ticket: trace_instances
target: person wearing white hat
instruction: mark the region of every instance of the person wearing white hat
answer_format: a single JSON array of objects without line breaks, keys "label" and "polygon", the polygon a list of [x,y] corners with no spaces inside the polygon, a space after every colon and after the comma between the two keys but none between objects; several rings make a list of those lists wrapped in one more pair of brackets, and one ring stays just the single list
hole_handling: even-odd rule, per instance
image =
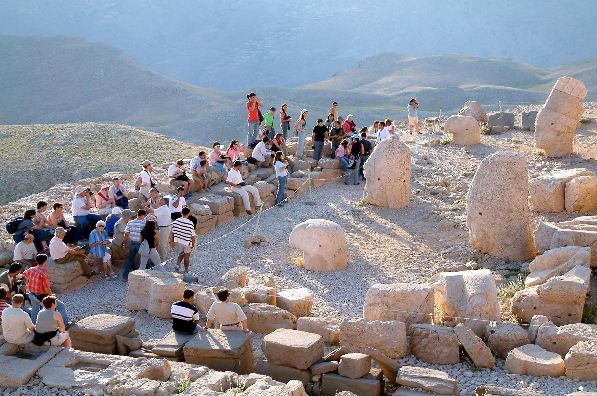
[{"label": "person wearing white hat", "polygon": [[99,192],[95,196],[95,205],[98,210],[99,215],[104,216],[111,214],[112,210],[116,205],[115,200],[109,195],[110,184],[106,183],[103,183]]},{"label": "person wearing white hat", "polygon": [[145,200],[149,199],[150,195],[150,190],[156,185],[153,181],[151,172],[153,171],[152,163],[148,160],[144,160],[140,165],[144,168],[139,174],[135,183],[135,188],[141,192],[142,196]]},{"label": "person wearing white hat", "polygon": [[91,230],[95,229],[95,225],[101,218],[99,215],[90,213],[90,209],[94,206],[92,200],[93,194],[90,189],[82,186],[77,186],[75,190],[75,195],[73,199],[71,208],[73,217],[76,225],[81,229],[82,237],[87,238]]},{"label": "person wearing white hat", "polygon": [[115,278],[118,276],[112,271],[111,256],[108,250],[108,246],[112,242],[110,242],[108,234],[105,230],[106,224],[102,219],[96,223],[96,228],[89,234],[89,246],[91,255],[97,260],[102,262],[105,277],[111,277]]}]

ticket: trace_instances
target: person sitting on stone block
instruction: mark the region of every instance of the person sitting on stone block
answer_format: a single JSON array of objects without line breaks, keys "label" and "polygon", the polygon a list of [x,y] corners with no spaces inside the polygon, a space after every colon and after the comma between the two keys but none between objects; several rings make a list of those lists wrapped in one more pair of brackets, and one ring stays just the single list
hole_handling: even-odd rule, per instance
[{"label": "person sitting on stone block", "polygon": [[1,323],[3,335],[6,342],[18,345],[23,345],[31,342],[34,336],[35,326],[32,322],[28,314],[21,308],[25,300],[24,296],[21,294],[15,294],[12,298],[12,306],[4,309],[1,315]]},{"label": "person sitting on stone block", "polygon": [[50,255],[57,264],[64,264],[73,261],[77,261],[83,271],[83,275],[89,278],[95,274],[87,262],[87,258],[83,249],[71,248],[65,244],[63,240],[66,234],[66,230],[59,226],[55,231],[55,236],[51,239],[49,247]]},{"label": "person sitting on stone block", "polygon": [[229,301],[230,293],[228,289],[222,289],[216,293],[219,301],[213,302],[207,314],[207,322],[204,328],[205,330],[209,329],[216,319],[220,326],[220,330],[242,330],[246,332],[249,332],[247,318],[241,307],[236,303]]},{"label": "person sitting on stone block", "polygon": [[169,166],[168,171],[168,176],[171,181],[171,184],[176,187],[183,186],[185,191],[185,194],[189,192],[190,180],[183,168],[184,162],[181,158]]},{"label": "person sitting on stone block", "polygon": [[106,278],[110,277],[115,278],[119,277],[112,271],[111,255],[108,250],[108,246],[111,243],[107,232],[105,229],[107,224],[103,221],[98,221],[96,224],[96,229],[91,232],[89,236],[89,245],[91,254],[95,260],[101,262],[104,272],[104,277]]},{"label": "person sitting on stone block", "polygon": [[5,309],[10,307],[8,296],[8,294],[7,290],[2,287],[0,287],[0,326],[2,322],[1,317],[2,313]]},{"label": "person sitting on stone block", "polygon": [[34,243],[35,236],[31,233],[28,232],[24,234],[24,239],[20,242],[16,244],[13,255],[13,261],[18,262],[22,264],[28,268],[29,267],[35,264],[35,257],[37,254],[37,249]]},{"label": "person sitting on stone block", "polygon": [[237,193],[241,196],[245,210],[250,215],[252,214],[249,193],[254,197],[256,207],[260,207],[262,204],[258,189],[256,187],[246,184],[242,178],[240,171],[243,162],[237,160],[234,163],[233,169],[229,171],[226,181],[231,187],[232,191]]},{"label": "person sitting on stone block", "polygon": [[272,158],[273,154],[271,150],[270,151],[271,145],[270,140],[268,136],[264,136],[260,142],[256,145],[252,152],[252,157],[257,161],[257,165],[261,167],[267,167],[271,166],[272,162]]},{"label": "person sitting on stone block", "polygon": [[52,346],[62,346],[66,348],[72,348],[72,343],[68,332],[67,331],[61,315],[56,311],[57,305],[57,300],[55,296],[51,295],[43,298],[42,303],[44,307],[38,314],[32,343],[39,346],[43,345],[47,343]]},{"label": "person sitting on stone block", "polygon": [[21,271],[23,267],[20,262],[13,262],[9,267],[7,271],[0,273],[0,288],[6,290],[6,299],[10,300],[11,296],[15,294],[19,294],[22,287],[23,289],[24,282],[22,279]]},{"label": "person sitting on stone block", "polygon": [[198,331],[199,317],[198,309],[194,305],[194,301],[195,291],[188,289],[183,292],[183,300],[173,303],[171,307],[171,312],[173,323],[172,327],[175,332],[186,334],[193,334]]}]

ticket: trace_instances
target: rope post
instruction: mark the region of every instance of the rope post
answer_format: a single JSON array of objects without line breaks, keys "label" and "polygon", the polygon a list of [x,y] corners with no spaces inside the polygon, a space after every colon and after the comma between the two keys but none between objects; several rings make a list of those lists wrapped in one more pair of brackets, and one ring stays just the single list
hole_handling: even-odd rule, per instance
[{"label": "rope post", "polygon": [[256,236],[258,233],[260,222],[261,215],[263,210],[263,202],[259,209],[257,216],[257,219],[255,228],[253,234],[253,236]]},{"label": "rope post", "polygon": [[307,171],[307,177],[309,199],[304,203],[307,205],[313,206],[317,204],[316,203],[312,198],[312,189],[311,174],[311,170],[310,167]]}]

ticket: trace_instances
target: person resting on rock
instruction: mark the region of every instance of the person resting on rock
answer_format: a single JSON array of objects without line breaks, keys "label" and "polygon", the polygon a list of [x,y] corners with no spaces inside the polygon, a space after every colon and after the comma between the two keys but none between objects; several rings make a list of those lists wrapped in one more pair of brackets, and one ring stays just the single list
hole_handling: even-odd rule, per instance
[{"label": "person resting on rock", "polygon": [[207,322],[204,328],[205,330],[209,329],[214,322],[216,319],[220,325],[220,330],[242,330],[246,332],[249,332],[247,318],[240,306],[236,303],[229,301],[230,293],[228,289],[223,289],[217,292],[218,301],[213,302],[207,314]]},{"label": "person resting on rock", "polygon": [[44,307],[38,314],[32,343],[39,346],[43,345],[47,343],[52,346],[62,346],[66,348],[72,348],[72,343],[69,334],[66,330],[65,324],[60,313],[56,312],[57,300],[55,296],[51,295],[43,298],[42,303]]},{"label": "person resting on rock", "polygon": [[173,322],[172,328],[176,333],[193,334],[198,331],[199,315],[198,310],[194,305],[194,301],[195,291],[188,289],[183,292],[183,300],[173,303],[171,307],[171,314]]},{"label": "person resting on rock", "polygon": [[32,322],[28,314],[21,308],[25,300],[24,296],[21,294],[15,294],[12,298],[12,306],[4,309],[1,315],[1,323],[3,334],[5,341],[12,344],[21,345],[31,342],[34,336],[35,325]]}]

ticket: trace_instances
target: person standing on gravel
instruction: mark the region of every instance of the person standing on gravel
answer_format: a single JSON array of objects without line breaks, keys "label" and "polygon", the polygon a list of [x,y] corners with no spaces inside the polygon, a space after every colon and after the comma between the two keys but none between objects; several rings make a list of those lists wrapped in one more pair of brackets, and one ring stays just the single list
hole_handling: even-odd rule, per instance
[{"label": "person standing on gravel", "polygon": [[166,261],[169,251],[168,245],[170,241],[171,225],[171,215],[169,207],[169,200],[163,196],[160,200],[160,205],[154,212],[158,228],[158,241],[157,250],[160,256],[162,262]]},{"label": "person standing on gravel", "polygon": [[189,272],[190,262],[190,254],[195,245],[196,241],[195,224],[189,219],[190,211],[189,207],[183,208],[181,213],[182,217],[177,218],[172,224],[171,229],[171,234],[170,238],[171,248],[174,249],[178,256],[177,261],[178,271],[180,271],[180,263],[184,261],[185,274]]},{"label": "person standing on gravel", "polygon": [[90,252],[94,258],[102,264],[105,278],[111,277],[116,279],[117,275],[112,271],[111,255],[108,251],[108,246],[110,243],[109,236],[106,230],[106,223],[103,221],[99,221],[96,225],[96,229],[91,232],[89,236],[89,242]]},{"label": "person standing on gravel", "polygon": [[156,186],[152,179],[152,175],[153,169],[152,164],[149,160],[144,160],[140,165],[144,168],[139,174],[135,184],[136,189],[138,189],[142,195],[142,198],[145,200],[149,199],[150,195],[150,190]]},{"label": "person standing on gravel", "polygon": [[[295,125],[294,129],[295,133],[298,137],[298,141],[296,155],[297,158],[303,158],[304,152],[305,143],[306,135],[306,128],[308,113],[307,109],[303,109],[300,114],[300,116]],[[296,161],[297,165],[298,167],[298,161]]]},{"label": "person standing on gravel", "polygon": [[275,130],[274,126],[275,122],[275,115],[276,109],[275,107],[271,107],[268,112],[263,115],[264,121],[263,119],[263,124],[266,135],[267,136],[272,140],[275,135]]},{"label": "person standing on gravel", "polygon": [[226,183],[230,185],[233,192],[237,193],[241,196],[245,210],[246,210],[247,214],[252,215],[249,193],[253,196],[256,207],[260,207],[262,204],[258,189],[256,187],[246,184],[241,175],[240,170],[242,165],[242,161],[235,161],[232,169],[228,173]]},{"label": "person standing on gravel", "polygon": [[275,204],[281,206],[285,198],[285,190],[287,179],[288,173],[287,168],[288,164],[285,160],[285,157],[282,151],[276,152],[274,161],[275,161],[274,167],[276,176],[278,181],[278,184]]},{"label": "person standing on gravel", "polygon": [[288,139],[288,132],[290,128],[290,123],[292,119],[292,117],[287,114],[288,109],[288,105],[285,103],[281,106],[279,118],[280,116],[280,125],[282,129],[282,133],[284,138],[284,140]]},{"label": "person standing on gravel", "polygon": [[324,120],[320,118],[317,121],[317,125],[314,126],[312,133],[312,138],[314,150],[313,155],[313,159],[317,161],[321,159],[324,146],[328,139],[328,128],[324,125]]},{"label": "person standing on gravel", "polygon": [[336,152],[341,143],[344,138],[344,133],[341,122],[337,119],[332,125],[329,132],[329,136],[332,143],[332,149],[331,158],[334,159],[336,158]]},{"label": "person standing on gravel", "polygon": [[363,149],[363,153],[360,160],[359,173],[361,180],[366,180],[364,176],[364,165],[370,156],[373,149],[372,143],[367,139],[367,128],[363,127],[361,130],[361,142]]},{"label": "person standing on gravel", "polygon": [[138,253],[141,242],[141,236],[140,234],[145,225],[145,219],[147,212],[143,209],[138,210],[136,219],[129,221],[125,227],[124,240],[123,244],[128,244],[128,253],[126,265],[123,272],[123,280],[128,282],[128,276],[134,267],[136,257]]},{"label": "person standing on gravel", "polygon": [[[113,259],[116,260],[125,260],[128,255],[128,249],[125,244],[124,237],[126,226],[129,221],[134,217],[134,212],[129,209],[126,209],[122,211],[121,217],[114,226],[114,230],[112,242],[110,251]],[[168,210],[168,217],[170,216],[169,209]]]},{"label": "person standing on gravel", "polygon": [[410,134],[412,134],[413,127],[419,135],[421,133],[420,128],[420,124],[418,116],[418,101],[414,98],[409,101],[409,105],[407,106],[408,118],[408,129]]},{"label": "person standing on gravel", "polygon": [[259,133],[260,118],[259,115],[259,108],[262,104],[253,91],[247,95],[247,103],[246,105],[248,113],[247,119],[248,125],[249,130],[247,136],[247,146],[249,146],[256,141]]}]

